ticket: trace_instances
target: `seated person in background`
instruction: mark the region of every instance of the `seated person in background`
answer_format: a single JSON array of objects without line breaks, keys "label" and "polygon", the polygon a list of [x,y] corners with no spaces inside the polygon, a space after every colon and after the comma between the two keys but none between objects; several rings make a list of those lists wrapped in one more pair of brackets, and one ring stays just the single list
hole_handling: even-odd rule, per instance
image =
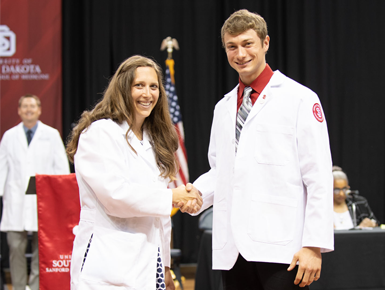
[{"label": "seated person in background", "polygon": [[379,223],[372,212],[366,199],[363,197],[356,194],[351,194],[350,187],[348,183],[347,175],[343,172],[341,168],[337,166],[333,166],[334,192],[334,228],[338,230],[346,229],[350,229],[358,226],[359,228],[368,227],[376,227]]}]

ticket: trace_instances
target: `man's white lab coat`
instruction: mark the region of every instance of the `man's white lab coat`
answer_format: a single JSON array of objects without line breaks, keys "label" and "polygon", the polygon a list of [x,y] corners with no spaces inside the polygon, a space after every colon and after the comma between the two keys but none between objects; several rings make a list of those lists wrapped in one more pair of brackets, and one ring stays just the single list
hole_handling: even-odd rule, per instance
[{"label": "man's white lab coat", "polygon": [[290,264],[295,253],[303,246],[320,247],[323,252],[333,250],[333,189],[332,166],[327,127],[318,97],[314,92],[276,71],[254,105],[244,125],[235,156],[235,133],[237,98],[237,86],[216,105],[214,115],[208,156],[211,170],[199,178],[194,184],[203,194],[204,203],[202,210],[213,204],[213,269],[231,269],[235,263],[239,252],[248,261],[272,262]]},{"label": "man's white lab coat", "polygon": [[70,174],[68,159],[65,152],[64,144],[57,130],[38,121],[38,126],[29,147],[28,145],[25,132],[21,123],[5,132],[0,144],[0,193],[3,197],[3,213],[0,227],[1,231],[38,231],[37,218],[37,206],[36,195],[25,195],[30,177],[36,174]]}]

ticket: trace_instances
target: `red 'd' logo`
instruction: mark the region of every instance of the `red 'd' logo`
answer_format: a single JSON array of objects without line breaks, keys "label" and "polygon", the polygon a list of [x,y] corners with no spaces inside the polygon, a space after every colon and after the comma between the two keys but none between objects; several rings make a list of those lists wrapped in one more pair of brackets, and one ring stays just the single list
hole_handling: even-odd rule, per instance
[{"label": "red 'd' logo", "polygon": [[318,120],[316,121],[323,122],[324,120],[324,119],[320,105],[317,103],[316,102],[313,106],[313,113],[314,117]]}]

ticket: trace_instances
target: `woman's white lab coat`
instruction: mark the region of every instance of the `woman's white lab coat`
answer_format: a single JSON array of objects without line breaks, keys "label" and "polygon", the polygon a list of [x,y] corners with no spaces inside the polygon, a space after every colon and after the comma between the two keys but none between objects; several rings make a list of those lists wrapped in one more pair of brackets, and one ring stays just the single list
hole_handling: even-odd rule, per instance
[{"label": "woman's white lab coat", "polygon": [[81,210],[80,221],[76,233],[72,255],[71,274],[71,290],[138,289],[155,289],[156,281],[157,252],[160,247],[164,266],[170,266],[170,238],[171,228],[170,215],[172,208],[172,191],[167,188],[167,181],[160,177],[160,172],[156,164],[154,151],[151,145],[148,135],[144,131],[143,146],[131,131],[129,135],[129,141],[138,154],[132,150],[127,143],[125,135],[129,125],[125,122],[119,125],[111,120],[97,120],[81,134],[75,159],[75,170],[80,192]]}]

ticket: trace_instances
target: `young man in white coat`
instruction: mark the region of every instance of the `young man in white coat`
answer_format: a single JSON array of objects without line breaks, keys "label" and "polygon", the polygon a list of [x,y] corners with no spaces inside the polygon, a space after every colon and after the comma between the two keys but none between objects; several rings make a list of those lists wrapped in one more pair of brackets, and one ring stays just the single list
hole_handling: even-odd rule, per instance
[{"label": "young man in white coat", "polygon": [[10,268],[13,290],[25,290],[27,282],[27,265],[25,255],[27,244],[27,233],[32,231],[32,252],[31,271],[28,284],[32,290],[39,290],[39,282],[38,240],[37,233],[38,228],[37,219],[37,206],[36,195],[25,195],[30,177],[36,174],[70,174],[69,165],[62,140],[57,130],[44,124],[38,120],[41,113],[41,103],[37,96],[28,94],[20,98],[19,102],[18,113],[23,122],[5,132],[0,144],[0,196],[3,196],[3,212],[0,226],[0,230],[7,233],[7,240],[10,252]]},{"label": "young man in white coat", "polygon": [[333,184],[331,159],[327,128],[320,102],[315,93],[277,71],[273,72],[264,59],[270,42],[264,18],[245,9],[233,13],[222,26],[222,39],[229,63],[239,74],[239,84],[215,106],[208,156],[211,169],[194,182],[194,186],[202,193],[204,202],[202,210],[213,204],[213,269],[221,269],[225,290],[265,289],[305,289],[314,281],[319,280],[321,269],[321,252],[332,251],[334,246],[333,233]]}]

